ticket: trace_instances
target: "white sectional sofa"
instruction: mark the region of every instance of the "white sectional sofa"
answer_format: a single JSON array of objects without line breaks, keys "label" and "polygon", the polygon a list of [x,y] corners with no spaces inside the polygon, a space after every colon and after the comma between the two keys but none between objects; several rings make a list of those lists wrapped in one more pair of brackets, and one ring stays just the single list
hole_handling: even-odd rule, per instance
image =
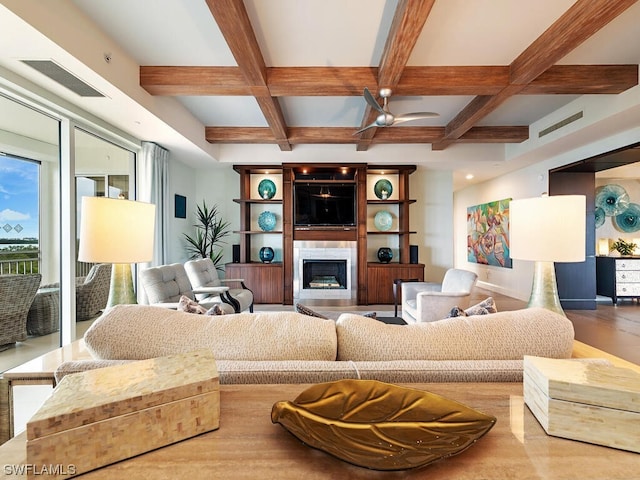
[{"label": "white sectional sofa", "polygon": [[522,381],[523,355],[530,355],[554,358],[571,358],[574,336],[573,326],[568,319],[550,311],[534,308],[483,315],[451,318],[434,322],[408,325],[391,325],[355,314],[341,314],[337,321],[312,317],[293,312],[243,313],[219,316],[198,315],[151,306],[135,305],[120,305],[109,310],[93,323],[85,335],[85,343],[94,360],[70,362],[61,365],[57,372],[58,378],[66,374],[121,362],[138,360],[206,348],[212,350],[215,356],[221,383],[312,383],[349,378],[359,378],[402,383],[460,381]]}]

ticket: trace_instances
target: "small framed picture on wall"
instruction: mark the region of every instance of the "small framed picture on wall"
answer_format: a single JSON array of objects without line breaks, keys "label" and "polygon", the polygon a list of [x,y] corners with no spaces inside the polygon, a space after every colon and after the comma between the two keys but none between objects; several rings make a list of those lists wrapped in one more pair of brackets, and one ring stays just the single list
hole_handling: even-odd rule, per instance
[{"label": "small framed picture on wall", "polygon": [[175,218],[186,218],[187,198],[181,195],[175,194]]}]

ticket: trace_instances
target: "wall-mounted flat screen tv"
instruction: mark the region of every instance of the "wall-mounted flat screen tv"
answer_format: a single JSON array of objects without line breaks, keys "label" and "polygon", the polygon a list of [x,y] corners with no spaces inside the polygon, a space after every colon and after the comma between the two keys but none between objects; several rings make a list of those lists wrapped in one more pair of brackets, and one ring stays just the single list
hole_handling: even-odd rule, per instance
[{"label": "wall-mounted flat screen tv", "polygon": [[355,184],[346,184],[334,183],[320,184],[316,183],[312,184],[296,183],[294,187],[294,226],[356,226],[357,199]]}]

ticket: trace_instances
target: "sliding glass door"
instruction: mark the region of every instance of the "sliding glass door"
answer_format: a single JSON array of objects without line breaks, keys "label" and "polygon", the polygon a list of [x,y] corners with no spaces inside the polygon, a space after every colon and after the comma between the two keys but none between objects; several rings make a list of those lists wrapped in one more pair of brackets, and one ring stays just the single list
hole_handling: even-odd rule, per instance
[{"label": "sliding glass door", "polygon": [[[0,353],[0,372],[13,367],[61,345],[60,296],[59,290],[61,266],[60,241],[60,120],[22,102],[0,95],[0,275],[41,275],[39,287],[32,301],[24,327],[27,336],[26,340],[12,343]],[[3,294],[0,299],[2,303],[15,301]]]}]

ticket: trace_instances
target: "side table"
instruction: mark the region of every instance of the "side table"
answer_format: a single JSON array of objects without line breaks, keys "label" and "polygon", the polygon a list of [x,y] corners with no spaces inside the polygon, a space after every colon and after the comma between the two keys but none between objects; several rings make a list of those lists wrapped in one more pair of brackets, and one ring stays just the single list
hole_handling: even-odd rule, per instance
[{"label": "side table", "polygon": [[21,385],[50,385],[55,387],[55,371],[59,365],[67,361],[88,359],[92,357],[86,349],[83,339],[79,339],[66,346],[58,348],[16,367],[2,373],[0,380],[0,445],[14,436],[14,420],[13,387]]},{"label": "side table", "polygon": [[49,334],[59,330],[60,326],[59,303],[59,288],[42,288],[37,291],[28,313],[27,322],[27,333],[30,335],[40,336]]}]

